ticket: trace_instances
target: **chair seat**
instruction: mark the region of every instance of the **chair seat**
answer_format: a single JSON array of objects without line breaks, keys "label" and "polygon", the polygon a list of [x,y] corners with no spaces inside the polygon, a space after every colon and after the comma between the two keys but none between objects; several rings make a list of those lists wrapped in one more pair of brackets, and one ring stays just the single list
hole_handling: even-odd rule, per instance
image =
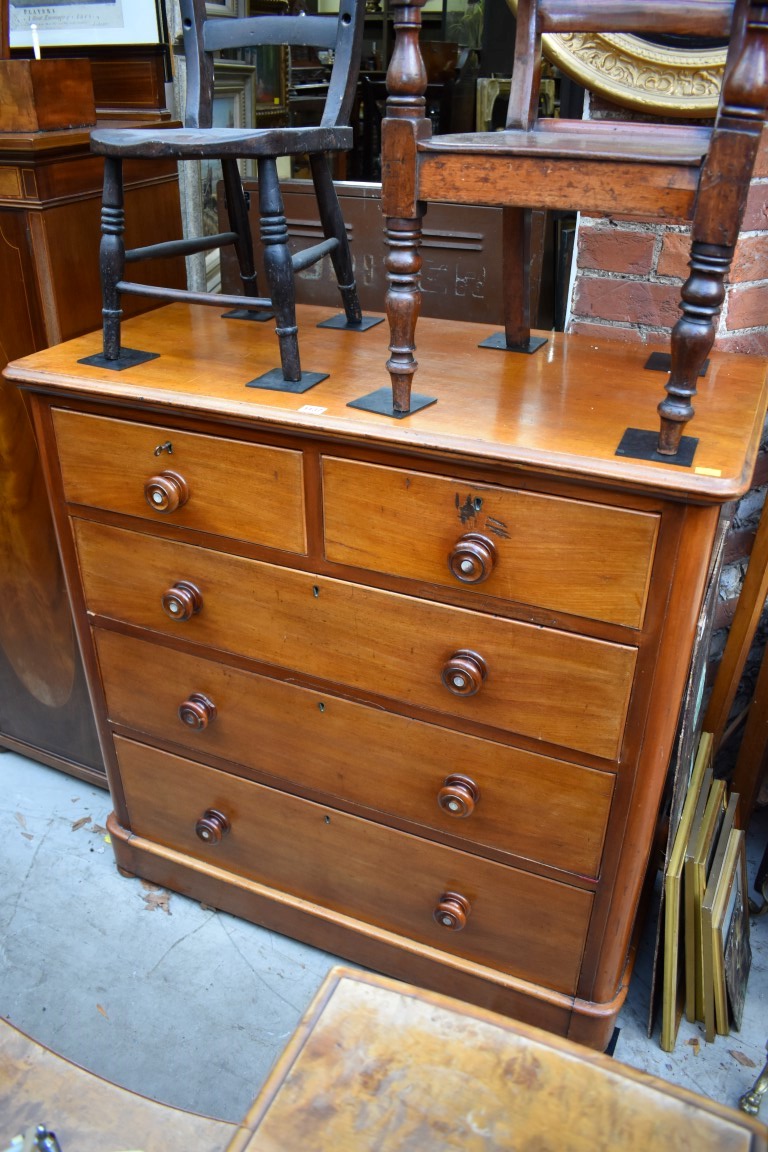
[{"label": "chair seat", "polygon": [[181,159],[212,159],[245,157],[299,155],[306,152],[329,152],[351,149],[353,141],[352,127],[309,127],[233,128],[213,128],[201,129],[183,128],[158,130],[136,129],[98,129],[91,133],[91,148],[94,153],[117,157],[165,157]]},{"label": "chair seat", "polygon": [[535,130],[509,130],[439,135],[420,140],[417,149],[422,152],[481,154],[487,157],[524,156],[558,158],[573,160],[597,160],[676,165],[699,167],[706,153],[710,135],[708,129],[671,126],[660,132],[657,126],[631,125],[613,125],[609,122],[562,122],[554,121],[541,121]]}]

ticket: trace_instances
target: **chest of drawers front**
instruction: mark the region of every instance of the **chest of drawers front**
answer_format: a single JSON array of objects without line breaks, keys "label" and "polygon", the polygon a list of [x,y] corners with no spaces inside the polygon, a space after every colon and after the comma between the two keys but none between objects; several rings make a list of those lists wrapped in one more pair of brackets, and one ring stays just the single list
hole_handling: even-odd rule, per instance
[{"label": "chest of drawers front", "polygon": [[407,430],[378,438],[343,414],[338,427],[201,395],[169,417],[171,393],[147,397],[107,378],[82,392],[76,367],[51,384],[35,365],[27,375],[65,566],[101,733],[115,809],[110,825],[118,867],[372,968],[506,1013],[596,1047],[605,1047],[624,997],[633,926],[649,858],[719,511],[716,500],[692,502],[661,484],[610,483],[509,461],[507,447],[473,457],[464,440],[444,449]]},{"label": "chest of drawers front", "polygon": [[113,832],[119,865],[379,967],[483,1000],[571,1034],[577,1017],[588,1041],[602,1045],[620,993],[623,960],[605,971],[604,933],[619,933],[624,954],[632,917],[614,899],[650,695],[644,684],[658,658],[664,610],[685,518],[678,509],[640,497],[621,502],[561,485],[489,472],[475,481],[465,467],[271,436],[202,433],[191,424],[101,414],[53,404],[50,419],[110,742],[116,810]]}]

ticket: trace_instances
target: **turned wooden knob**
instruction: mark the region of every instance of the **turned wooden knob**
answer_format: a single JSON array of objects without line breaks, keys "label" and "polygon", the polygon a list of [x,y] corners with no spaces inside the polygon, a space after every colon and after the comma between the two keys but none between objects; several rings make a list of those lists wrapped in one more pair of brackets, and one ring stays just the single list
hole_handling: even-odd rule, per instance
[{"label": "turned wooden knob", "polygon": [[144,485],[144,493],[147,502],[154,510],[165,513],[171,513],[184,505],[190,496],[188,486],[184,478],[175,472],[168,470],[149,478]]},{"label": "turned wooden knob", "polygon": [[172,620],[185,621],[201,610],[203,602],[202,595],[196,586],[186,581],[178,581],[163,594],[161,603],[164,611]]},{"label": "turned wooden knob", "polygon": [[466,697],[474,695],[480,690],[487,676],[487,670],[484,659],[476,653],[468,650],[460,650],[453,655],[445,665],[442,672],[442,680],[445,686],[455,695]]},{"label": "turned wooden knob", "polygon": [[193,730],[202,731],[215,719],[217,712],[215,704],[202,693],[194,692],[178,707],[178,715],[183,724]]},{"label": "turned wooden knob", "polygon": [[195,826],[195,832],[199,839],[209,844],[218,844],[230,828],[230,820],[218,810],[208,808],[198,820]]},{"label": "turned wooden knob", "polygon": [[451,572],[460,582],[468,584],[478,584],[483,582],[491,575],[497,559],[497,553],[493,541],[478,533],[468,533],[460,538],[450,553],[448,560]]},{"label": "turned wooden knob", "polygon": [[452,774],[445,779],[443,787],[439,790],[437,798],[438,805],[446,815],[457,818],[463,818],[471,816],[480,797],[479,788],[471,778],[458,774]]},{"label": "turned wooden knob", "polygon": [[434,918],[438,924],[450,931],[461,931],[466,925],[470,912],[470,902],[460,894],[448,892],[442,896],[434,911]]}]

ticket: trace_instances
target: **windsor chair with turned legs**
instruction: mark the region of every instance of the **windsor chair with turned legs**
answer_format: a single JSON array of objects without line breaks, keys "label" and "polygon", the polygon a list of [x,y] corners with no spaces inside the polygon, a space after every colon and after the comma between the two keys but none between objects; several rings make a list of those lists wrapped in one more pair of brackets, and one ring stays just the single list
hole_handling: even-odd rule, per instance
[{"label": "windsor chair with turned legs", "polygon": [[[504,130],[433,136],[423,113],[424,76],[418,41],[423,0],[395,0],[393,7],[397,40],[388,75],[389,101],[382,136],[382,201],[390,241],[388,311],[391,333],[390,356],[393,414],[410,411],[418,304],[419,247],[424,206],[436,200],[502,206],[505,331],[493,344],[508,351],[533,352],[542,340],[531,337],[528,276],[531,212],[533,208],[569,209],[663,220],[691,220],[690,274],[681,291],[681,315],[671,336],[671,372],[660,408],[661,430],[644,434],[653,442],[645,451],[676,457],[685,426],[692,417],[696,380],[711,347],[768,104],[768,6],[755,0],[683,0],[646,0],[630,4],[617,0],[518,0],[511,91]],[[553,32],[691,33],[729,40],[722,94],[714,126],[651,124],[612,120],[581,121],[538,118],[542,34]]]},{"label": "windsor chair with turned legs", "polygon": [[[327,160],[331,153],[351,149],[354,135],[349,123],[354,101],[363,27],[363,0],[341,0],[337,16],[260,16],[230,19],[207,18],[205,0],[180,0],[188,82],[184,128],[98,129],[91,134],[91,149],[105,158],[101,253],[104,348],[96,363],[119,370],[141,362],[154,354],[120,347],[121,296],[127,293],[220,306],[231,305],[255,316],[269,308],[275,316],[282,368],[250,382],[253,386],[302,392],[324,377],[321,373],[302,373],[296,320],[294,274],[329,255],[333,265],[344,309],[344,325],[360,329],[369,325],[361,314],[346,231]],[[240,47],[309,46],[333,52],[333,65],[324,109],[318,126],[213,127],[214,53]],[[181,239],[138,249],[125,249],[122,173],[123,160],[134,157],[220,160],[229,221],[229,231],[211,236]],[[125,280],[125,264],[161,256],[194,254],[227,245],[232,245],[237,255],[244,297],[174,290]],[[277,158],[306,154],[309,160],[325,240],[292,255],[288,247],[288,234],[277,170]],[[257,160],[259,183],[260,230],[269,297],[259,296],[247,206],[237,160],[246,157]]]}]

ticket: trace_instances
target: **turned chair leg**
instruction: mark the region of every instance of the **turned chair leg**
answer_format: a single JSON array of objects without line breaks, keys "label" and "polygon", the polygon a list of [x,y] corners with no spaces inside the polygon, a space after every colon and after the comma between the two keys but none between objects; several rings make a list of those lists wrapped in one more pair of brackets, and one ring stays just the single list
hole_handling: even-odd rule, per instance
[{"label": "turned chair leg", "polygon": [[230,228],[237,236],[234,246],[238,261],[240,274],[245,296],[258,297],[257,275],[254,262],[253,245],[250,227],[247,202],[236,160],[222,159],[222,173]]},{"label": "turned chair leg", "polygon": [[104,176],[101,218],[100,271],[102,288],[103,354],[106,360],[117,360],[120,354],[122,313],[120,293],[117,286],[124,276],[125,262],[124,226],[125,217],[121,159],[105,156],[104,161]]},{"label": "turned chair leg", "polygon": [[321,154],[313,154],[309,158],[321,222],[326,239],[335,238],[338,244],[330,254],[343,304],[346,320],[349,325],[358,326],[362,324],[362,315],[354,276],[353,263],[346,230],[338,199],[326,157]]},{"label": "turned chair leg", "polygon": [[421,304],[420,273],[422,262],[420,252],[422,232],[422,217],[407,220],[387,218],[388,255],[386,261],[388,288],[386,295],[386,309],[390,330],[390,355],[386,365],[391,377],[393,408],[395,412],[406,413],[410,411],[412,379],[418,367],[415,357],[415,331]]},{"label": "turned chair leg", "polygon": [[276,160],[271,157],[259,158],[258,168],[261,240],[264,246],[264,267],[276,320],[276,333],[278,337],[283,378],[287,381],[301,381],[301,371],[295,305],[294,274],[288,242],[288,231],[277,172]]},{"label": "turned chair leg", "polygon": [[691,401],[696,394],[696,384],[699,373],[713,344],[716,332],[716,323],[725,295],[724,280],[729,270],[734,248],[694,241],[691,249],[690,274],[681,291],[681,316],[673,329],[671,339],[671,375],[665,387],[668,395],[658,406],[661,423],[658,448],[660,454],[673,456],[677,453],[685,426],[695,414]]}]

